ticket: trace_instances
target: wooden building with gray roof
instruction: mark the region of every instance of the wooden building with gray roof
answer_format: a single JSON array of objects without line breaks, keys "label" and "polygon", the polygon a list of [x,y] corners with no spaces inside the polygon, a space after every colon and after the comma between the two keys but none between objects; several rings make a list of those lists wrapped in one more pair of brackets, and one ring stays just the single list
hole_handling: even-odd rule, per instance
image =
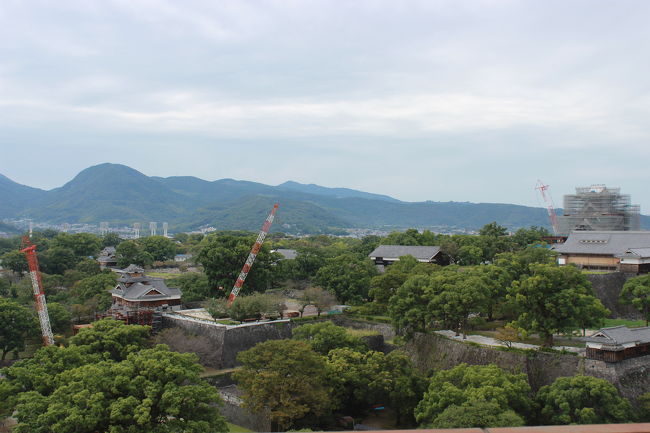
[{"label": "wooden building with gray roof", "polygon": [[380,245],[369,254],[369,258],[378,266],[382,268],[398,261],[400,257],[407,256],[411,256],[420,262],[425,263],[432,263],[442,265],[449,265],[449,257],[441,251],[439,246],[412,246],[390,245]]},{"label": "wooden building with gray roof", "polygon": [[618,271],[632,273],[641,273],[650,271],[650,231],[572,231],[568,237],[565,243],[554,245],[552,249],[559,253],[558,262],[561,265],[573,264],[585,269]]},{"label": "wooden building with gray roof", "polygon": [[630,358],[650,355],[650,327],[630,328],[623,325],[614,327],[604,328],[596,332],[590,337],[586,338],[586,354],[587,358],[595,359],[610,362],[619,362]]},{"label": "wooden building with gray roof", "polygon": [[158,311],[170,309],[177,310],[181,308],[181,298],[182,292],[177,288],[171,288],[166,285],[164,279],[146,276],[143,269],[133,264],[125,269],[117,271],[122,275],[118,278],[116,287],[112,291],[112,305],[111,310],[115,311],[120,310],[126,311],[133,310],[154,310]]}]

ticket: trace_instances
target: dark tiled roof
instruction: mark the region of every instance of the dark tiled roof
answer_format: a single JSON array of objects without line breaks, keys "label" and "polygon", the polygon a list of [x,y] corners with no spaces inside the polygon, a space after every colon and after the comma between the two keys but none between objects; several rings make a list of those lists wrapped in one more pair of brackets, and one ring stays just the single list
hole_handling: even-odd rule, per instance
[{"label": "dark tiled roof", "polygon": [[431,260],[434,256],[438,254],[440,250],[440,246],[411,246],[389,245],[381,245],[368,255],[371,258],[375,258],[379,257],[386,258],[398,258],[402,256],[410,255],[419,260]]},{"label": "dark tiled roof", "polygon": [[607,344],[620,345],[632,343],[644,344],[645,343],[650,343],[650,327],[630,328],[624,325],[614,327],[604,328],[600,330],[587,339],[587,341],[606,343]]},{"label": "dark tiled roof", "polygon": [[272,250],[282,255],[284,259],[295,259],[297,256],[297,251],[293,249],[275,249],[277,250]]},{"label": "dark tiled roof", "polygon": [[587,254],[618,255],[623,254],[630,249],[643,249],[650,248],[650,231],[572,231],[564,244],[553,245],[553,249],[559,253],[574,254]]},{"label": "dark tiled roof", "polygon": [[[163,300],[163,299],[180,298],[182,294],[180,289],[167,287],[163,279],[155,278],[143,278],[138,281],[128,286],[121,281],[112,291],[112,293],[130,301]],[[146,295],[153,290],[161,294]]]},{"label": "dark tiled roof", "polygon": [[631,248],[627,250],[622,254],[620,256],[634,257],[645,258],[650,258],[650,248]]}]

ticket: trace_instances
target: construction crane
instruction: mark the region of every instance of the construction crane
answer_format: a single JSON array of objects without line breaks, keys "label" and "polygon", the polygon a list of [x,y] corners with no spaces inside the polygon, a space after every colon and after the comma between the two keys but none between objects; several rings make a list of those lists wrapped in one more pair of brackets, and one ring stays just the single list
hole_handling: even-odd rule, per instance
[{"label": "construction crane", "polygon": [[20,251],[25,254],[29,267],[30,274],[35,300],[36,307],[39,318],[42,333],[42,337],[44,346],[54,345],[54,339],[50,324],[47,306],[41,278],[36,250],[36,245],[31,243],[28,237],[23,237],[23,244],[24,248]]},{"label": "construction crane", "polygon": [[538,180],[535,189],[539,190],[542,197],[546,205],[549,217],[554,234],[557,235],[558,231],[558,222],[556,213],[552,198],[547,192],[549,185],[545,185],[541,180]]},{"label": "construction crane", "polygon": [[263,243],[271,225],[274,219],[274,217],[279,205],[276,203],[265,221],[246,261],[232,289],[228,299],[228,306],[231,306],[240,291],[249,272]]}]

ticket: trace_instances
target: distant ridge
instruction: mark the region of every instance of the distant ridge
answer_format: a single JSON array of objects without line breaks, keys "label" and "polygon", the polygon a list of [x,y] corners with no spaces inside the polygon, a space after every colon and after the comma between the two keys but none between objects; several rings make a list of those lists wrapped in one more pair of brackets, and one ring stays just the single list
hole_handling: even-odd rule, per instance
[{"label": "distant ridge", "polygon": [[[411,227],[441,231],[461,230],[476,230],[494,220],[512,230],[532,225],[549,226],[545,209],[508,204],[443,202],[403,202],[388,196],[343,188],[329,188],[312,184],[306,185],[291,181],[274,186],[254,182],[228,179],[209,181],[190,176],[158,177],[147,176],[125,165],[106,163],[87,168],[61,187],[46,191],[18,184],[0,174],[0,218],[32,218],[38,222],[61,223],[98,223],[106,220],[112,225],[130,225],[135,222],[164,221],[169,222],[171,231],[190,230],[202,226],[213,226],[219,229],[257,230],[273,203],[280,202],[280,207],[272,230],[297,234],[342,233],[343,228],[360,228],[390,230]],[[650,217],[642,216],[642,227],[650,227]]]}]

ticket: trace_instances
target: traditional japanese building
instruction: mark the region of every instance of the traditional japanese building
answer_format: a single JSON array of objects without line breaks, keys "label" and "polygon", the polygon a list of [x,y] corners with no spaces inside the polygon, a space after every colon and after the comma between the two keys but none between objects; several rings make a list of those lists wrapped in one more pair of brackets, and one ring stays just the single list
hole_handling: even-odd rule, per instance
[{"label": "traditional japanese building", "polygon": [[369,254],[370,259],[381,269],[399,260],[400,257],[409,255],[423,263],[432,263],[442,265],[449,265],[449,259],[447,255],[442,253],[439,246],[411,246],[389,245],[381,245]]},{"label": "traditional japanese building", "polygon": [[632,273],[641,273],[650,271],[650,231],[572,231],[565,243],[554,245],[552,249],[559,253],[558,262],[561,265],[573,264],[585,269],[618,271]]},{"label": "traditional japanese building", "polygon": [[116,247],[105,247],[100,253],[99,257],[96,259],[99,264],[101,269],[109,269],[117,267],[117,263],[118,261],[116,255]]},{"label": "traditional japanese building", "polygon": [[146,276],[143,269],[132,264],[125,269],[118,271],[121,275],[117,280],[118,284],[111,292],[113,301],[111,310],[116,311],[150,310],[157,311],[163,311],[168,309],[177,310],[181,308],[181,293],[180,289],[167,287],[164,279]]},{"label": "traditional japanese building", "polygon": [[650,327],[632,328],[622,325],[619,326],[601,329],[590,337],[586,339],[586,354],[587,358],[601,360],[607,362],[619,362],[629,358],[650,355]]}]

